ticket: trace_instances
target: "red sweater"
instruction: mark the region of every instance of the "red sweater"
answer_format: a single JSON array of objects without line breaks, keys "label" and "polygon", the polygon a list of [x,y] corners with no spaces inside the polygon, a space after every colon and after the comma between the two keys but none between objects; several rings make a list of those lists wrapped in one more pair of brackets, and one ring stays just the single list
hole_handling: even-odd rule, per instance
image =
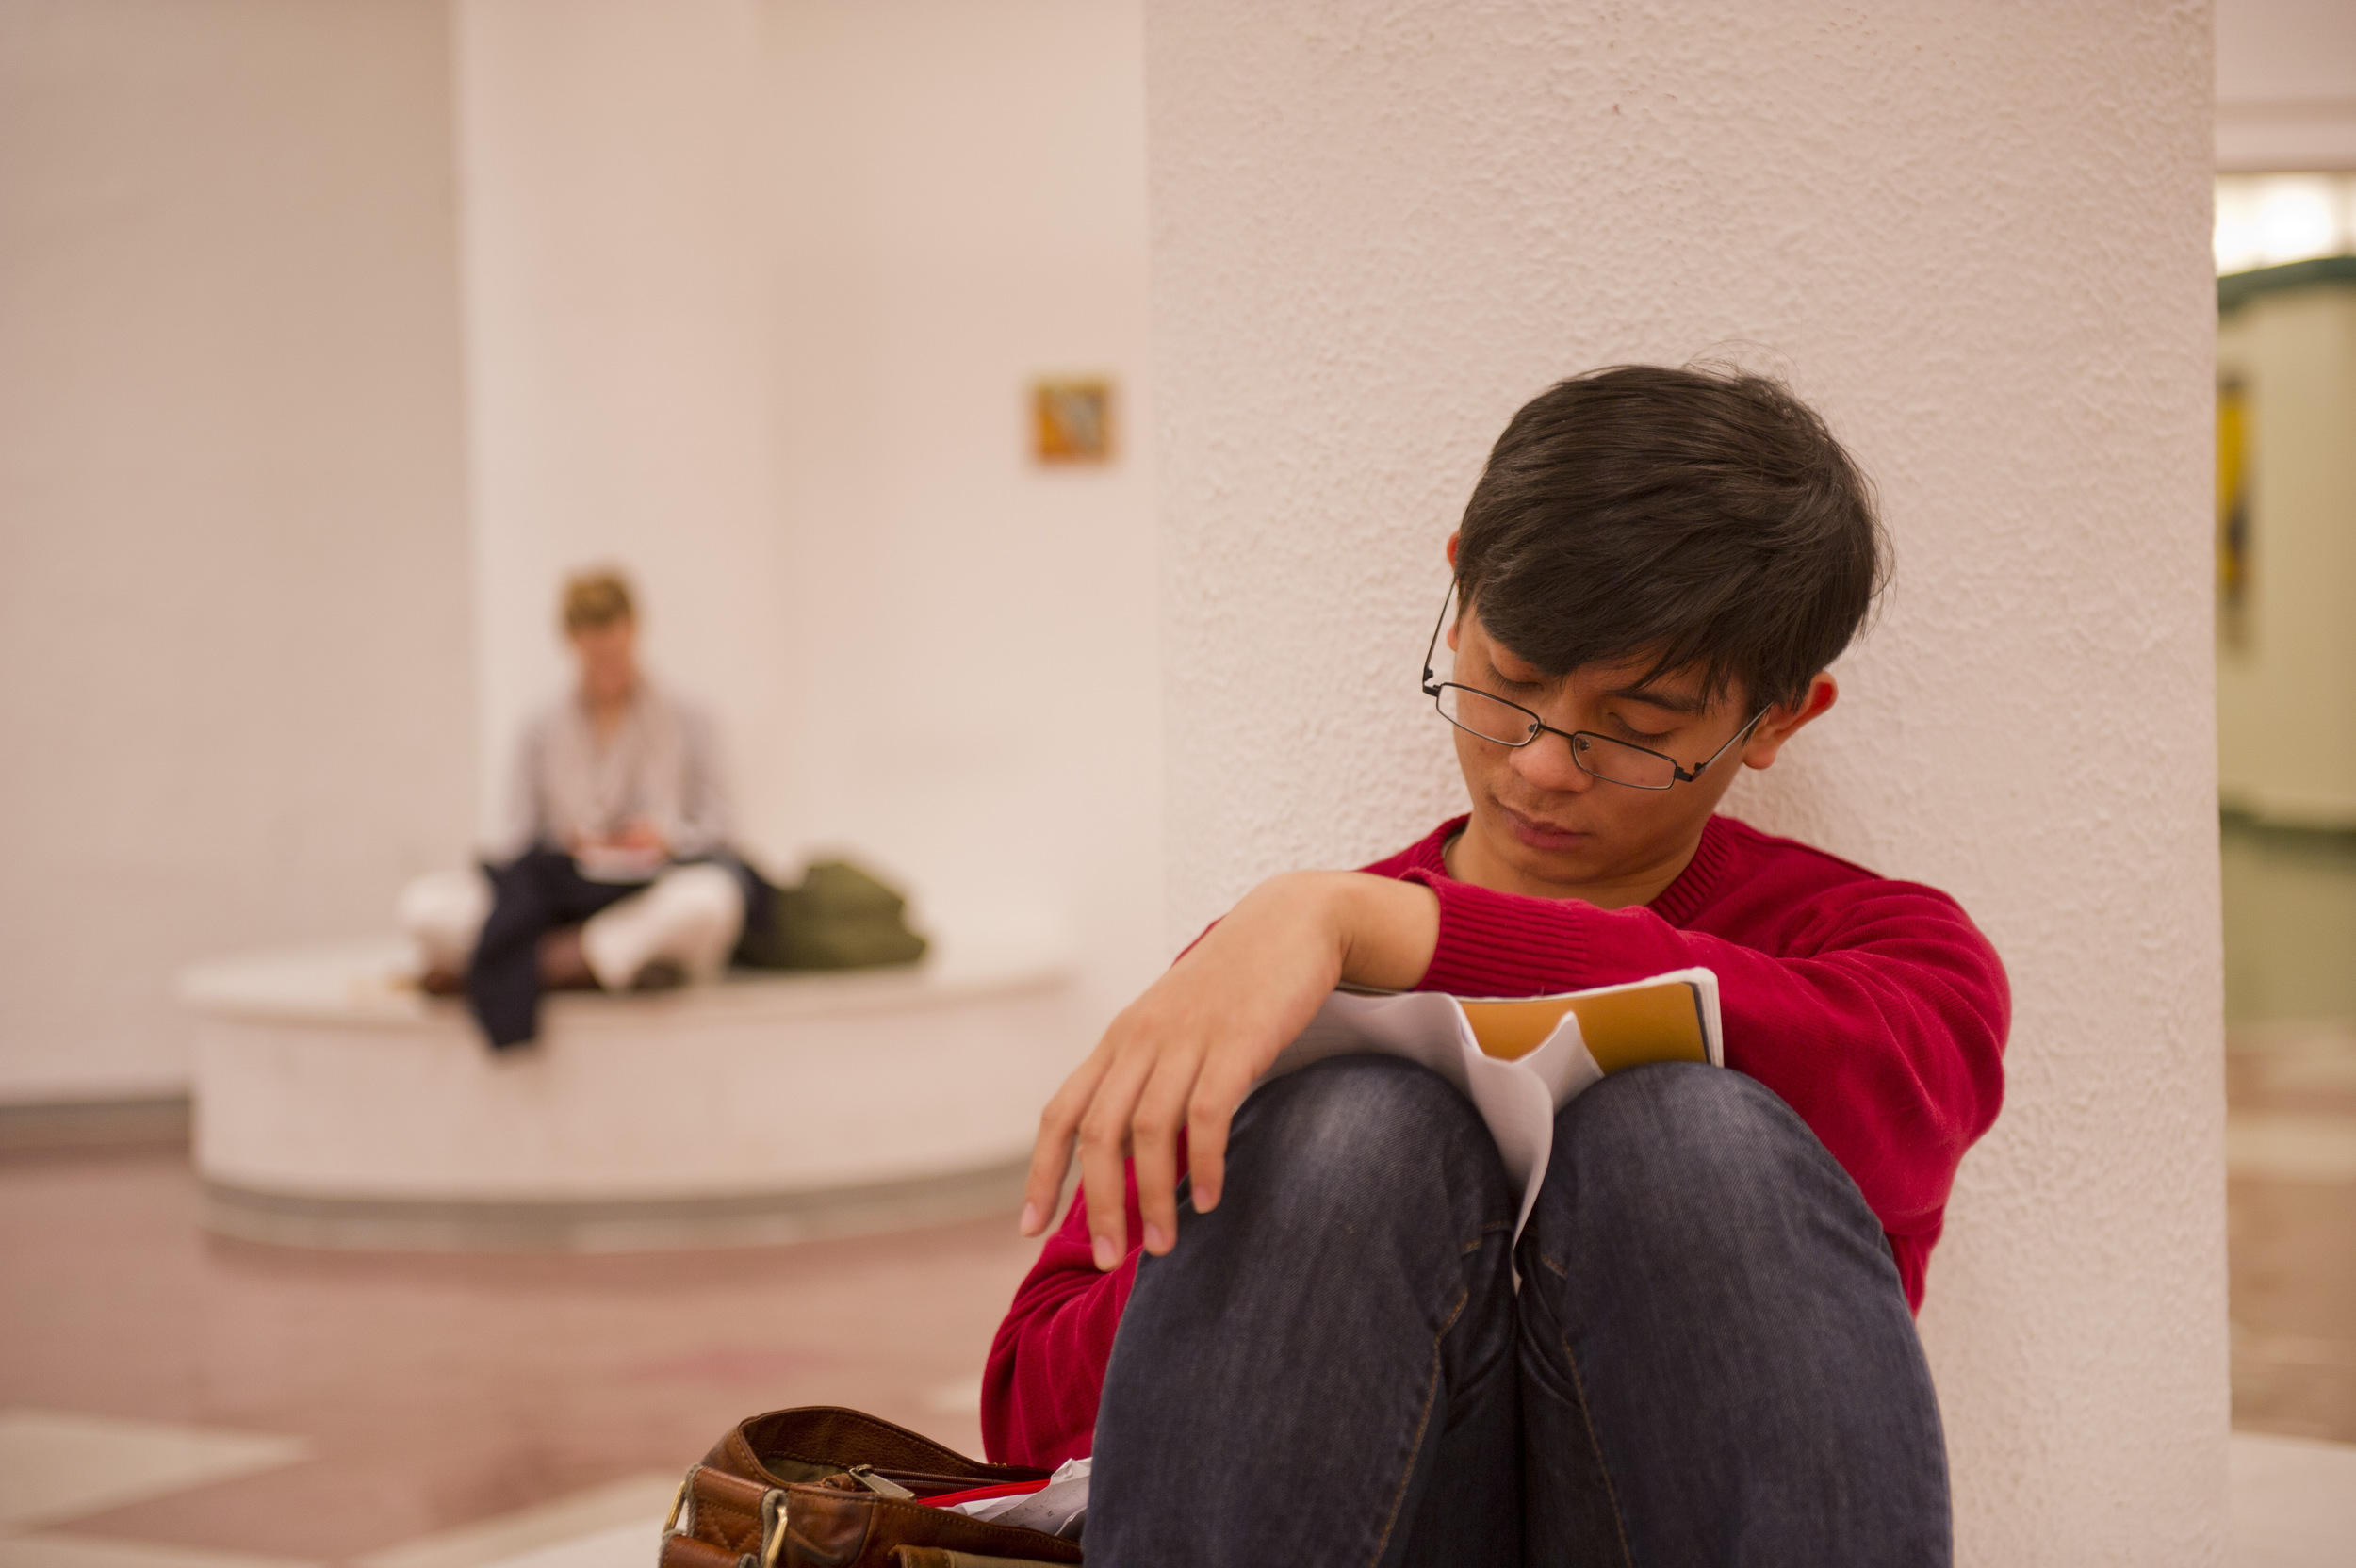
[{"label": "red sweater", "polygon": [[[1472,996],[1539,995],[1631,980],[1680,967],[1709,966],[1720,979],[1726,1065],[1765,1083],[1796,1111],[1856,1181],[1888,1235],[1909,1304],[1920,1310],[1926,1265],[1959,1159],[1998,1113],[2010,999],[1996,953],[1952,898],[1925,886],[1889,880],[1810,847],[1714,816],[1685,872],[1647,906],[1606,912],[1583,902],[1499,893],[1450,878],[1440,850],[1464,819],[1450,820],[1419,843],[1365,870],[1431,887],[1441,904],[1437,951],[1417,988]],[[1141,1225],[1132,1170],[1128,1201],[1129,1257],[1110,1274],[1094,1269],[1083,1205],[1076,1200],[1019,1290],[993,1343],[985,1374],[982,1424],[991,1460],[1047,1466],[1090,1452],[1098,1400],[1116,1330],[1136,1277]]]}]

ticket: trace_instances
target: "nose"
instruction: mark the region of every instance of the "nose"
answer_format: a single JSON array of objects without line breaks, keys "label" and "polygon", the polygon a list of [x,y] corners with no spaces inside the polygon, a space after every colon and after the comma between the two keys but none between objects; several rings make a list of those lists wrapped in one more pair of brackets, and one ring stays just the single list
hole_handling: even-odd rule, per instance
[{"label": "nose", "polygon": [[1533,789],[1554,793],[1581,793],[1594,785],[1595,779],[1577,765],[1572,749],[1574,743],[1568,735],[1550,730],[1540,734],[1535,741],[1512,752],[1512,765],[1518,776]]}]

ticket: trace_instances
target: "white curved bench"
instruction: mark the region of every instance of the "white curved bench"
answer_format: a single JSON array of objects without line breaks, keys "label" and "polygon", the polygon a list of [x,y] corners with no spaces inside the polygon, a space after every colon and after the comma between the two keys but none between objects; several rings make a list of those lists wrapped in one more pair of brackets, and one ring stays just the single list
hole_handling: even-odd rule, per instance
[{"label": "white curved bench", "polygon": [[1068,956],[1054,940],[1005,938],[948,945],[914,968],[834,974],[761,974],[657,995],[552,995],[538,1045],[508,1055],[488,1052],[460,1003],[422,997],[402,979],[408,957],[398,941],[328,947],[205,962],[183,972],[179,993],[197,1017],[193,1144],[211,1229],[291,1245],[398,1249],[488,1247],[603,1250],[764,1244],[1014,1210],[1039,1108],[1088,1043],[1078,1036]]}]

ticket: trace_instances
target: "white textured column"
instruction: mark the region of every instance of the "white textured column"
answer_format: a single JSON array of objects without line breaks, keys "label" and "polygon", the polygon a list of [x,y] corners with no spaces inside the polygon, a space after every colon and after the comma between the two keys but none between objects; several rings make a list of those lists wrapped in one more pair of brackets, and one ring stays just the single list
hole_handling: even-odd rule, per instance
[{"label": "white textured column", "polygon": [[2203,4],[1565,6],[1538,0],[1366,6],[1166,0],[1148,7],[1147,74],[1164,486],[1171,933],[1190,933],[1255,878],[1290,866],[1355,864],[1420,835],[1460,797],[1443,732],[1415,694],[1416,663],[1446,582],[1441,546],[1503,420],[1548,381],[1593,365],[1726,353],[1783,371],[1824,411],[1881,485],[1899,578],[1876,633],[1842,663],[1842,706],[1733,810],[1960,896],[2005,955],[2017,994],[2006,1113],[1964,1167],[1922,1320],[1948,1421],[1963,1560],[1983,1564],[2222,1561],[2227,1411],[2210,553],[2209,12]]},{"label": "white textured column", "polygon": [[756,844],[780,841],[792,738],[783,532],[773,492],[774,248],[763,160],[767,140],[762,14],[757,0],[459,0],[457,14],[462,231],[485,798],[507,769],[518,719],[567,677],[554,621],[556,590],[565,570],[592,562],[621,562],[643,589],[646,645],[653,669],[718,712],[745,823]]}]

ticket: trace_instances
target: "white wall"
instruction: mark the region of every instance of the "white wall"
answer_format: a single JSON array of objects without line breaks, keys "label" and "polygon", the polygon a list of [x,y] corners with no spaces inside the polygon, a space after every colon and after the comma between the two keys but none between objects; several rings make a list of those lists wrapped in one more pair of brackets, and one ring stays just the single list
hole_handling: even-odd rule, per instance
[{"label": "white wall", "polygon": [[[496,786],[517,717],[564,678],[549,605],[565,566],[617,558],[643,579],[655,666],[721,710],[752,847],[788,874],[805,852],[845,849],[904,883],[941,931],[988,923],[1060,923],[1076,938],[1089,1017],[1103,1021],[1167,959],[1159,923],[1159,788],[1139,16],[1133,0],[884,0],[852,7],[817,0],[459,0],[466,264],[487,791]],[[1111,372],[1124,396],[1120,460],[1103,469],[1039,470],[1028,459],[1026,385],[1035,374]]]},{"label": "white wall", "polygon": [[2340,282],[2261,295],[2221,319],[2218,370],[2242,382],[2248,399],[2250,567],[2240,645],[2220,642],[2218,656],[2220,794],[2226,804],[2283,824],[2342,828],[2356,826],[2356,621],[2348,612],[2356,596],[2356,287]]},{"label": "white wall", "polygon": [[[791,604],[809,724],[794,759],[794,819],[805,843],[847,845],[910,882],[943,923],[1052,918],[1072,930],[1082,959],[1088,1015],[1101,1024],[1169,959],[1160,926],[1160,721],[1152,485],[1141,43],[1136,0],[771,0],[775,208],[779,216],[779,473],[797,555]],[[1039,469],[1029,458],[1027,387],[1034,375],[1109,372],[1122,400],[1118,460],[1104,468]]]},{"label": "white wall", "polygon": [[1460,800],[1441,725],[1415,694],[1416,662],[1447,578],[1440,551],[1494,435],[1518,403],[1561,374],[1612,361],[1671,361],[1744,338],[1819,405],[1881,484],[1900,572],[1880,629],[1842,664],[1843,705],[1734,809],[1962,898],[2007,957],[2018,1001],[2004,1119],[1964,1166],[1922,1321],[1949,1426],[1963,1560],[1980,1564],[2221,1561],[2227,1414],[2210,587],[2210,47],[2206,7],[1679,4],[1634,10],[1500,0],[1479,6],[1168,0],[1148,8],[1147,72],[1162,446],[1172,937],[1191,931],[1258,877],[1291,866],[1356,864],[1417,837]]},{"label": "white wall", "polygon": [[[785,869],[808,848],[848,847],[909,883],[938,923],[1056,920],[1075,932],[1091,1016],[1101,1021],[1163,962],[1139,17],[1135,0],[832,6],[779,0],[128,0],[106,7],[22,0],[0,10],[0,715],[13,735],[0,829],[17,895],[0,917],[0,1097],[169,1091],[183,1080],[186,1027],[168,987],[186,958],[257,944],[379,931],[404,875],[461,859],[503,774],[517,718],[564,680],[553,594],[568,567],[619,559],[641,580],[652,662],[720,710],[750,846]],[[1106,469],[1043,472],[1029,466],[1023,392],[1032,375],[1108,371],[1124,395],[1121,457]]]},{"label": "white wall", "polygon": [[183,1080],[189,1025],[169,996],[172,970],[188,958],[252,944],[378,930],[402,876],[455,856],[467,837],[473,734],[452,251],[448,20],[440,0],[13,1],[0,9],[0,731],[8,736],[0,770],[0,1099],[32,1100],[172,1090]]},{"label": "white wall", "polygon": [[557,594],[568,570],[619,561],[639,586],[649,665],[716,712],[748,844],[775,852],[790,834],[783,808],[797,727],[784,589],[790,537],[774,489],[774,244],[762,162],[766,108],[761,6],[748,0],[456,0],[466,372],[481,695],[481,790],[487,809],[500,797],[519,723],[571,678],[556,623]]}]

